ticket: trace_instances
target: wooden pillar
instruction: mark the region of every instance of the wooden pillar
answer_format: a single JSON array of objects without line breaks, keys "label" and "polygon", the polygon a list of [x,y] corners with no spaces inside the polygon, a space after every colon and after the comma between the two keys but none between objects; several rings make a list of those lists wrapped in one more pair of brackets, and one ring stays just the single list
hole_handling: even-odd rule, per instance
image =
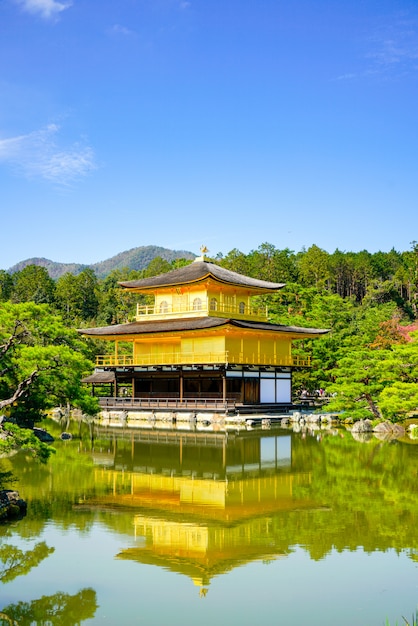
[{"label": "wooden pillar", "polygon": [[222,377],[222,397],[224,404],[226,401],[226,373],[224,370]]},{"label": "wooden pillar", "polygon": [[179,387],[179,399],[181,403],[183,400],[183,381],[184,383],[183,375],[183,371],[181,368],[180,372]]},{"label": "wooden pillar", "polygon": [[135,379],[136,378],[132,377],[132,398],[136,397],[135,396]]}]

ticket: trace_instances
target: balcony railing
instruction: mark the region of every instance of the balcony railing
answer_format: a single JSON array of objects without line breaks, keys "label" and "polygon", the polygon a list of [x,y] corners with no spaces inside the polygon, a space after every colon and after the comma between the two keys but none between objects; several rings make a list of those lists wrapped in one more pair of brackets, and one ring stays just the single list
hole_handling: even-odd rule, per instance
[{"label": "balcony railing", "polygon": [[217,398],[185,398],[181,400],[178,398],[155,398],[149,397],[139,398],[101,397],[99,400],[100,407],[106,409],[148,409],[173,410],[177,409],[198,410],[223,410],[228,409],[233,410],[236,406],[236,400],[228,398],[224,400]]},{"label": "balcony railing", "polygon": [[236,319],[251,319],[257,321],[266,321],[268,318],[268,311],[267,307],[261,308],[257,308],[239,305],[233,305],[222,303],[217,303],[216,308],[208,302],[202,299],[199,305],[189,306],[172,306],[168,303],[161,303],[157,306],[153,305],[137,305],[136,318],[138,322],[146,316],[161,319],[171,319],[179,317],[198,317],[210,315],[216,317],[232,317]]},{"label": "balcony railing", "polygon": [[96,357],[96,365],[99,367],[114,367],[186,365],[223,364],[276,366],[311,367],[310,356],[276,356],[252,354],[245,354],[241,353],[232,355],[226,351],[219,352],[207,352],[203,353],[193,352],[148,354],[143,354],[135,356],[115,355],[100,355]]}]

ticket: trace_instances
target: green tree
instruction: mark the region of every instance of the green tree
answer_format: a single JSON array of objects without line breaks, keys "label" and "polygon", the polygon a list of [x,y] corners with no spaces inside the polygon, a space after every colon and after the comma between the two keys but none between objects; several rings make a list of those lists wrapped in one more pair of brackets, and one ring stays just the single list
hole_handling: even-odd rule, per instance
[{"label": "green tree", "polygon": [[53,303],[55,294],[55,284],[53,280],[49,275],[47,270],[43,267],[35,265],[29,265],[13,275],[13,288],[11,296],[12,301],[16,303],[29,302],[34,302],[38,304],[45,303]]},{"label": "green tree", "polygon": [[379,405],[384,415],[391,419],[401,418],[406,416],[409,412],[418,411],[418,332],[411,333],[411,341],[400,341],[391,345],[391,349],[389,354],[385,361],[382,375],[386,377],[390,382],[386,385],[379,397]]},{"label": "green tree", "polygon": [[278,250],[272,244],[264,243],[256,250],[251,252],[248,256],[248,267],[250,275],[254,277],[272,282],[295,281],[297,274],[296,259],[293,252],[287,248],[283,250]]},{"label": "green tree", "polygon": [[[381,320],[376,331],[376,320],[382,313],[381,308],[369,311],[369,315],[360,321],[360,328],[364,329],[363,342],[358,335],[348,337],[345,343],[340,349],[335,367],[330,372],[333,379],[328,389],[337,394],[329,404],[329,410],[343,411],[355,419],[372,415],[376,418],[384,417],[390,419],[396,419],[403,416],[408,412],[418,408],[418,395],[417,391],[418,375],[418,344],[416,340],[405,342],[392,320]],[[370,313],[375,313],[370,318]]]},{"label": "green tree", "polygon": [[138,279],[141,274],[137,271],[126,268],[122,269],[113,270],[106,278],[99,283],[99,300],[98,323],[103,325],[124,323],[130,320],[135,313],[135,309],[137,302],[143,303],[144,298],[143,296],[126,291],[120,288],[119,282],[121,282]]},{"label": "green tree", "polygon": [[151,277],[163,274],[172,270],[173,268],[170,263],[161,257],[157,256],[149,263],[147,267],[143,272],[143,278]]},{"label": "green tree", "polygon": [[301,283],[306,286],[311,286],[313,285],[317,288],[323,289],[330,277],[329,267],[330,261],[330,254],[315,245],[312,245],[308,250],[300,253],[298,261],[298,270]]},{"label": "green tree", "polygon": [[351,288],[351,295],[355,297],[359,302],[363,299],[373,274],[373,269],[371,263],[371,254],[365,250],[355,253],[351,253],[350,256],[352,259],[353,268]]},{"label": "green tree", "polygon": [[336,367],[333,371],[335,383],[329,385],[328,389],[337,394],[329,404],[328,411],[342,411],[354,419],[369,417],[379,419],[383,416],[378,405],[379,396],[384,388],[385,383],[381,375],[381,366],[385,356],[384,351],[373,350],[363,347],[352,351],[338,360]]},{"label": "green tree", "polygon": [[348,259],[346,254],[337,249],[330,257],[329,263],[330,271],[330,285],[333,291],[342,297],[347,297],[351,296],[351,286],[352,282],[351,277],[353,269],[352,266],[352,260]]},{"label": "green tree", "polygon": [[303,287],[296,283],[288,283],[285,288],[270,297],[269,310],[271,322],[293,326],[311,327],[328,329],[329,333],[318,339],[313,340],[305,339],[294,342],[292,352],[293,356],[310,357],[312,365],[310,368],[295,371],[293,375],[293,387],[297,394],[302,387],[312,391],[321,387],[325,387],[328,380],[328,370],[335,366],[337,353],[341,341],[352,321],[354,314],[355,306],[353,301],[325,291],[319,291],[314,287]]},{"label": "green tree", "polygon": [[418,381],[416,378],[415,382],[407,383],[399,381],[395,381],[381,392],[379,399],[379,405],[384,415],[389,419],[394,420],[405,417],[410,413],[418,411]]},{"label": "green tree", "polygon": [[[42,463],[46,463],[51,454],[56,451],[50,445],[42,441],[37,437],[32,429],[28,428],[23,428],[11,422],[5,421],[0,426],[0,450],[1,454],[9,454],[19,450],[24,450]],[[0,473],[0,483],[13,481],[13,476],[7,474],[2,478],[2,473]]]},{"label": "green tree", "polygon": [[176,258],[178,259],[174,259],[171,261],[171,265],[172,269],[178,269],[186,266],[194,262],[189,259],[181,258]]},{"label": "green tree", "polygon": [[392,280],[399,268],[402,267],[402,255],[393,248],[387,253],[379,251],[371,255],[370,261],[373,272],[373,278],[381,281]]},{"label": "green tree", "polygon": [[0,270],[0,301],[6,301],[10,299],[12,293],[13,285],[13,279],[11,275],[7,272],[3,270]]},{"label": "green tree", "polygon": [[70,273],[66,273],[57,280],[56,287],[56,305],[67,324],[73,321],[80,315],[81,303],[81,296],[77,279],[75,275]]},{"label": "green tree", "polygon": [[22,425],[31,424],[35,419],[39,419],[44,411],[50,407],[69,403],[91,413],[97,411],[97,404],[81,383],[81,378],[92,369],[93,365],[87,354],[86,344],[75,331],[65,327],[60,318],[51,314],[47,305],[37,305],[33,303],[15,304],[5,303],[0,310],[0,370],[2,374],[0,381],[0,409],[5,410]]},{"label": "green tree", "polygon": [[98,292],[98,283],[96,275],[92,269],[87,268],[80,273],[76,278],[82,298],[81,309],[81,318],[84,320],[90,320],[95,318],[98,312],[99,305]]},{"label": "green tree", "polygon": [[66,273],[58,279],[56,286],[56,305],[67,324],[77,324],[86,321],[91,321],[97,317],[99,309],[99,287],[97,277],[91,269],[86,269],[76,276],[70,273]]},{"label": "green tree", "polygon": [[408,301],[411,303],[415,316],[418,314],[418,243],[415,241],[411,242],[412,250],[403,254],[405,260],[406,270],[406,284],[408,297]]},{"label": "green tree", "polygon": [[219,259],[219,264],[226,269],[245,275],[252,275],[249,269],[249,263],[245,254],[236,248],[234,248],[225,256],[220,260]]}]

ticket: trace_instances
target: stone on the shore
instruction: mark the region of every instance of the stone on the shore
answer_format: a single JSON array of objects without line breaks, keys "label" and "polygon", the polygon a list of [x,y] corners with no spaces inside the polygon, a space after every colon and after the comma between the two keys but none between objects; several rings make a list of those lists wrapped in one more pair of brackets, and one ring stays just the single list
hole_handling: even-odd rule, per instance
[{"label": "stone on the shore", "polygon": [[17,491],[4,489],[6,490],[0,490],[0,520],[10,519],[22,516],[26,514],[27,506],[26,502],[22,499]]},{"label": "stone on the shore", "polygon": [[361,433],[365,433],[374,431],[373,430],[372,421],[368,419],[364,419],[366,420],[360,420],[354,423],[352,427],[352,432]]},{"label": "stone on the shore", "polygon": [[374,430],[375,434],[381,438],[386,438],[390,439],[402,437],[405,435],[405,428],[399,424],[389,422],[385,421],[380,423],[375,426]]}]

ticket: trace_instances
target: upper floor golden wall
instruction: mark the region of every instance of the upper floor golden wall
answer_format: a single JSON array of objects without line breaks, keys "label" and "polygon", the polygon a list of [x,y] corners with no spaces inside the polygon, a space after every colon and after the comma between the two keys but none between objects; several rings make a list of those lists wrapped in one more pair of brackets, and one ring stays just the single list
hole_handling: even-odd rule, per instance
[{"label": "upper floor golden wall", "polygon": [[225,289],[221,291],[207,288],[204,284],[197,288],[184,290],[180,289],[159,291],[154,294],[155,300],[153,305],[137,305],[136,320],[140,321],[150,317],[157,320],[190,317],[201,317],[208,316],[258,321],[267,321],[268,315],[267,307],[256,307],[252,305],[250,295],[244,291]]}]

